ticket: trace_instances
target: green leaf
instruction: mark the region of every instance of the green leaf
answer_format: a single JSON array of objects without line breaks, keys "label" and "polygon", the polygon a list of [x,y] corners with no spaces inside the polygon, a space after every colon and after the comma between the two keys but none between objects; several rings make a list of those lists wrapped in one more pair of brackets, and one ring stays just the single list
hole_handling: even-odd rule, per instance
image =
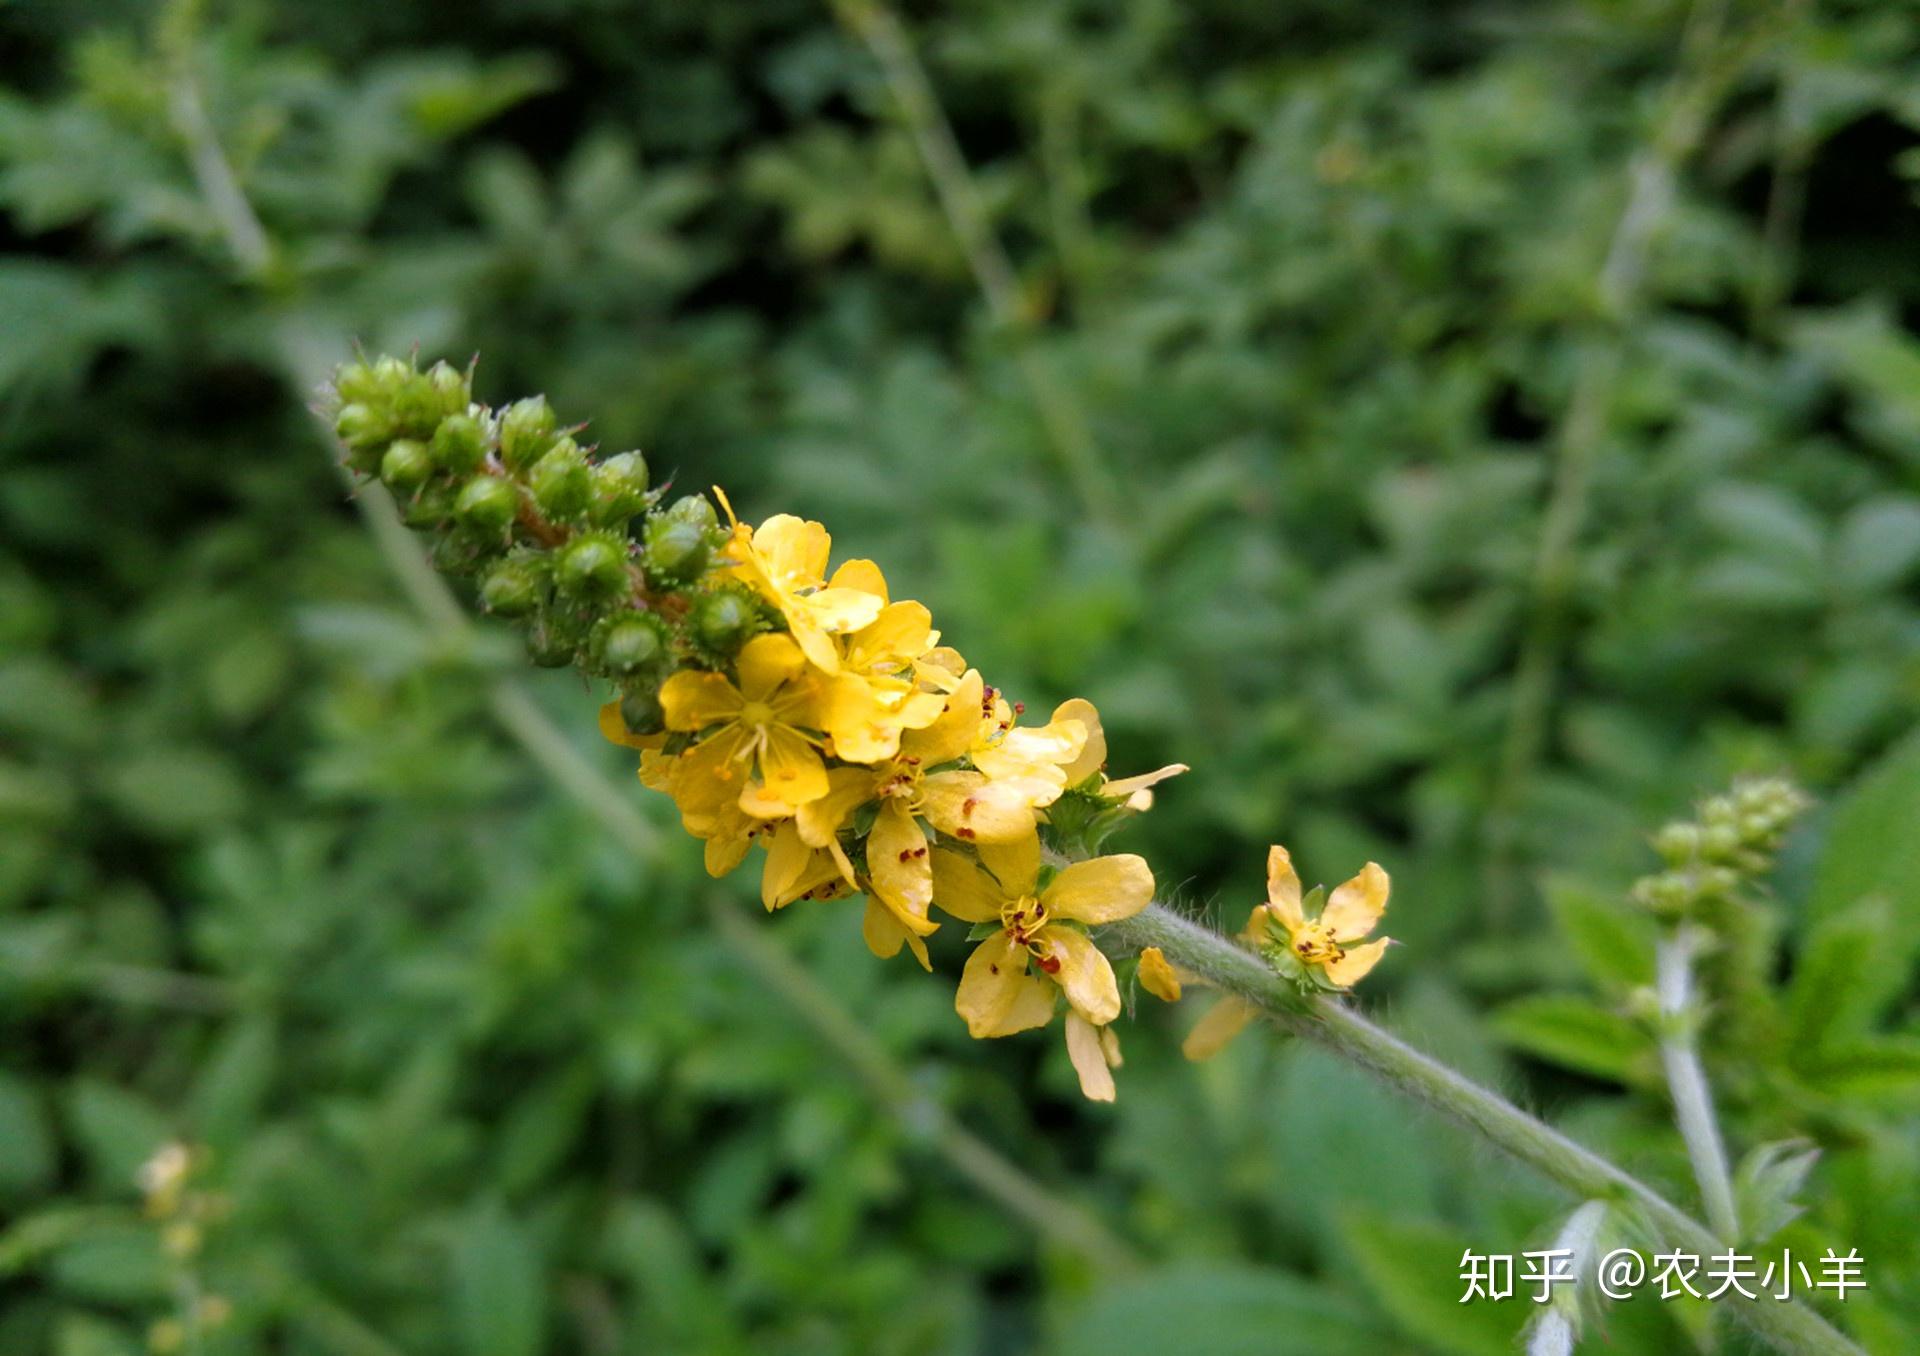
[{"label": "green leaf", "polygon": [[167,1297],[170,1287],[170,1265],[160,1249],[158,1231],[148,1224],[124,1223],[117,1227],[92,1231],[54,1252],[48,1267],[53,1283],[60,1289],[79,1298],[120,1304],[145,1304]]},{"label": "green leaf", "polygon": [[1824,918],[1809,931],[1798,955],[1788,996],[1791,1054],[1796,1063],[1812,1062],[1826,1044],[1863,1035],[1906,986],[1913,940],[1895,930],[1887,901],[1871,895],[1840,912]]},{"label": "green leaf", "polygon": [[0,1070],[0,1198],[10,1198],[37,1192],[50,1182],[57,1168],[56,1146],[48,1112],[40,1092],[27,1080]]},{"label": "green leaf", "polygon": [[1898,1036],[1831,1044],[1799,1071],[1804,1082],[1829,1096],[1871,1103],[1910,1104],[1920,1100],[1920,1036]]},{"label": "green leaf", "polygon": [[1803,1139],[1758,1145],[1744,1157],[1735,1174],[1734,1188],[1742,1241],[1749,1243],[1765,1242],[1805,1210],[1797,1199],[1820,1153]]},{"label": "green leaf", "polygon": [[277,1064],[278,1034],[275,1022],[266,1016],[246,1016],[233,1021],[207,1057],[190,1099],[195,1136],[223,1147],[236,1141],[252,1128],[273,1081]]},{"label": "green leaf", "polygon": [[1495,1034],[1512,1048],[1584,1073],[1629,1084],[1644,1082],[1650,1077],[1654,1046],[1650,1034],[1631,1020],[1577,995],[1544,994],[1522,998],[1500,1009],[1491,1020]]},{"label": "green leaf", "polygon": [[469,1356],[533,1356],[543,1345],[546,1303],[545,1282],[539,1253],[526,1229],[508,1215],[499,1201],[487,1201],[470,1210],[459,1224],[450,1259],[455,1323],[461,1336],[461,1350]]},{"label": "green leaf", "polygon": [[90,1078],[76,1081],[69,1089],[66,1101],[67,1121],[91,1167],[97,1183],[106,1190],[131,1196],[136,1191],[138,1170],[157,1149],[175,1136],[170,1120],[149,1101],[126,1089]]},{"label": "green leaf", "polygon": [[1890,909],[1893,926],[1902,934],[1902,945],[1920,935],[1920,834],[1914,831],[1920,823],[1920,730],[1914,730],[1873,765],[1837,803],[1828,822],[1809,912],[1814,921],[1834,915],[1872,894],[1884,898]]},{"label": "green leaf", "polygon": [[1645,913],[1614,897],[1565,878],[1554,878],[1546,886],[1546,899],[1555,921],[1589,978],[1601,989],[1618,992],[1653,983],[1654,975],[1655,926]]},{"label": "green leaf", "polygon": [[1358,1304],[1327,1287],[1292,1274],[1235,1264],[1189,1264],[1147,1273],[1095,1292],[1060,1320],[1057,1337],[1046,1349],[1054,1356],[1157,1356],[1177,1352],[1208,1356],[1308,1356],[1384,1349],[1386,1335]]},{"label": "green leaf", "polygon": [[1354,1212],[1341,1221],[1340,1238],[1373,1293],[1406,1336],[1449,1356],[1512,1356],[1515,1336],[1532,1305],[1498,1304],[1481,1301],[1461,1305],[1459,1277],[1463,1253],[1471,1245],[1453,1231],[1432,1223]]},{"label": "green leaf", "polygon": [[1836,584],[1850,592],[1863,594],[1897,585],[1920,563],[1920,500],[1905,495],[1880,497],[1854,507],[1844,520],[1834,548],[1832,568]]}]

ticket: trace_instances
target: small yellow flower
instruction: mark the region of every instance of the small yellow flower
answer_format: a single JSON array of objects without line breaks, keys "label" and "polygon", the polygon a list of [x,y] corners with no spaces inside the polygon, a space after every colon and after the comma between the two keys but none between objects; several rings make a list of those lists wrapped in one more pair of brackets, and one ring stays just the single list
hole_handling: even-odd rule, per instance
[{"label": "small yellow flower", "polygon": [[1269,930],[1306,972],[1323,987],[1346,989],[1364,977],[1377,963],[1391,942],[1385,937],[1358,946],[1374,929],[1386,909],[1390,886],[1388,874],[1377,864],[1369,861],[1357,875],[1334,890],[1317,917],[1308,920],[1303,914],[1300,882],[1285,848],[1272,846],[1268,861],[1268,901],[1266,907]]},{"label": "small yellow flower", "polygon": [[[840,651],[840,670],[826,681],[825,724],[836,757],[857,764],[874,764],[893,757],[899,750],[902,731],[924,727],[938,718],[947,705],[945,690],[922,683],[919,661],[937,639],[928,610],[917,601],[888,602],[872,622],[846,638]],[[852,573],[859,587],[887,600],[886,584],[878,569],[865,562],[848,562],[835,578]]]},{"label": "small yellow flower", "polygon": [[1094,1026],[1103,1026],[1120,1015],[1121,1001],[1111,965],[1084,931],[1067,924],[1101,924],[1131,917],[1149,904],[1155,887],[1145,860],[1133,854],[1110,855],[1071,865],[1060,871],[1044,889],[1037,889],[1039,854],[1037,838],[1018,844],[982,846],[980,852],[992,873],[956,852],[937,848],[933,854],[934,902],[943,910],[969,923],[999,923],[998,931],[981,943],[965,965],[955,1004],[974,1038],[1003,1036],[1047,1023],[1054,1012],[1054,985],[1064,994],[1072,1010]]},{"label": "small yellow flower", "polygon": [[785,819],[769,826],[760,839],[766,849],[761,886],[763,904],[770,912],[801,899],[831,899],[844,897],[852,888],[844,878],[835,854],[812,847],[804,841],[794,819]]},{"label": "small yellow flower", "polygon": [[820,688],[796,642],[784,634],[758,636],[742,648],[737,661],[738,685],[720,673],[684,669],[670,676],[659,694],[667,728],[676,732],[706,732],[701,741],[683,753],[667,782],[684,817],[710,815],[730,798],[752,813],[802,805],[827,793],[827,772],[819,752]]},{"label": "small yellow flower", "polygon": [[1170,764],[1151,772],[1123,779],[1106,778],[1107,745],[1098,711],[1090,701],[1075,697],[1056,707],[1052,717],[1055,726],[1067,721],[1079,721],[1087,734],[1079,757],[1064,770],[1068,786],[1078,786],[1097,773],[1101,775],[1097,791],[1101,796],[1124,801],[1129,809],[1139,812],[1148,810],[1153,802],[1152,786],[1190,770],[1186,764]]},{"label": "small yellow flower", "polygon": [[1182,995],[1181,981],[1162,951],[1155,946],[1142,949],[1139,957],[1138,978],[1142,987],[1165,1003],[1178,1002]]},{"label": "small yellow flower", "polygon": [[870,561],[846,562],[829,582],[826,576],[832,540],[822,524],[785,514],[776,515],[751,531],[736,519],[725,495],[715,490],[733,526],[727,552],[735,576],[747,581],[783,614],[796,644],[816,667],[828,674],[839,672],[839,654],[833,638],[854,632],[871,624],[882,610],[883,598],[860,586],[879,572]]}]

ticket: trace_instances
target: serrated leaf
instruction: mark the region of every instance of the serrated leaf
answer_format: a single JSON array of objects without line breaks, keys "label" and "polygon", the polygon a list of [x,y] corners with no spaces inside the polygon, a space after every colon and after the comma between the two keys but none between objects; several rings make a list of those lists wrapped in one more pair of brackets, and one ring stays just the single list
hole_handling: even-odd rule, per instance
[{"label": "serrated leaf", "polygon": [[1496,1035],[1513,1048],[1581,1072],[1625,1083],[1644,1081],[1655,1049],[1650,1034],[1627,1018],[1576,995],[1543,994],[1520,999],[1500,1009],[1491,1020]]},{"label": "serrated leaf", "polygon": [[1137,1276],[1095,1292],[1060,1320],[1058,1337],[1046,1349],[1054,1356],[1158,1356],[1174,1352],[1204,1353],[1208,1356],[1322,1356],[1326,1353],[1381,1350],[1388,1339],[1375,1320],[1351,1300],[1297,1275],[1239,1265],[1185,1265]]},{"label": "serrated leaf", "polygon": [[1545,893],[1553,919],[1589,978],[1603,990],[1622,991],[1653,983],[1654,973],[1655,926],[1649,917],[1621,900],[1566,879],[1550,880]]},{"label": "serrated leaf", "polygon": [[1375,1297],[1407,1336],[1447,1356],[1511,1356],[1516,1333],[1531,1307],[1480,1302],[1461,1305],[1458,1283],[1461,1259],[1470,1241],[1437,1224],[1352,1212],[1340,1224],[1340,1238]]},{"label": "serrated leaf", "polygon": [[1735,1172],[1734,1188],[1742,1241],[1750,1244],[1766,1241],[1805,1211],[1798,1198],[1820,1152],[1802,1139],[1761,1144],[1748,1153]]}]

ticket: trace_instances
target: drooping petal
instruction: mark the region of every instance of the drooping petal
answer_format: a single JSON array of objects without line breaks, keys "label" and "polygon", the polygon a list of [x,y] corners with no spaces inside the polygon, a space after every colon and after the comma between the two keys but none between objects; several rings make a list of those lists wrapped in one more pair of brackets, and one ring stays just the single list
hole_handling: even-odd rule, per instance
[{"label": "drooping petal", "polygon": [[1022,981],[1027,975],[1028,951],[1003,931],[984,941],[966,962],[955,1000],[956,1011],[966,1021],[971,1035],[978,1039],[1006,1033],[1001,1029],[1021,997]]},{"label": "drooping petal", "polygon": [[1049,974],[1066,995],[1070,1004],[1090,1021],[1098,1025],[1114,1020],[1122,1009],[1116,978],[1106,957],[1085,934],[1063,927],[1050,925],[1039,930],[1037,938],[1044,943],[1050,959],[1059,963]]},{"label": "drooping petal", "polygon": [[1368,862],[1358,874],[1334,890],[1320,916],[1320,921],[1337,942],[1345,943],[1358,940],[1368,935],[1377,924],[1387,905],[1390,883],[1388,875],[1377,863]]},{"label": "drooping petal", "polygon": [[761,770],[767,793],[793,806],[806,804],[827,794],[829,786],[826,770],[817,751],[804,738],[786,727],[768,727],[761,757]]},{"label": "drooping petal", "polygon": [[801,891],[795,887],[810,863],[814,850],[803,842],[792,823],[782,823],[766,840],[767,851],[762,873],[761,892],[763,906],[770,912],[793,901]]},{"label": "drooping petal", "polygon": [[948,849],[935,847],[932,851],[933,903],[942,910],[965,922],[984,923],[998,921],[1004,897],[994,880],[971,860]]},{"label": "drooping petal", "polygon": [[1301,909],[1301,885],[1287,849],[1277,844],[1270,848],[1267,870],[1267,888],[1269,904],[1275,917],[1291,932],[1298,929],[1304,921]]},{"label": "drooping petal", "polygon": [[1079,1078],[1082,1093],[1090,1100],[1108,1102],[1115,1100],[1116,1088],[1102,1045],[1099,1029],[1086,1021],[1077,1013],[1069,1011],[1065,1023],[1068,1054]]},{"label": "drooping petal", "polygon": [[976,848],[981,861],[1001,884],[1007,897],[1016,898],[1033,892],[1037,880],[1041,857],[1039,837],[1037,833],[1006,843],[980,842]]},{"label": "drooping petal", "polygon": [[[740,693],[746,700],[765,701],[774,690],[804,672],[807,661],[792,637],[775,633],[755,637],[742,648],[737,659],[737,668],[740,678]],[[681,675],[677,674],[668,681],[668,687]]]},{"label": "drooping petal", "polygon": [[967,842],[1012,842],[1034,834],[1037,821],[1025,787],[988,781],[980,772],[952,771],[928,776],[923,783],[922,808],[930,822],[942,832]]},{"label": "drooping petal", "polygon": [[891,911],[877,900],[869,896],[865,909],[862,928],[863,938],[873,955],[886,960],[898,954],[903,945],[909,948],[924,969],[931,971],[931,964],[924,941],[903,925]]},{"label": "drooping petal", "polygon": [[897,799],[887,801],[876,817],[867,841],[868,875],[889,907],[925,920],[933,895],[933,876],[926,836],[905,805]]},{"label": "drooping petal", "polygon": [[1136,915],[1150,903],[1155,888],[1151,870],[1143,858],[1134,854],[1116,854],[1075,863],[1061,870],[1040,897],[1054,916],[1092,924],[1112,922]]},{"label": "drooping petal", "polygon": [[1002,1037],[1044,1026],[1052,1020],[1059,992],[1056,986],[1029,971],[1021,981],[1016,996],[997,1025],[985,1034],[990,1038]]},{"label": "drooping petal", "polygon": [[598,726],[603,737],[616,745],[645,751],[658,749],[664,741],[664,733],[645,735],[634,732],[628,725],[621,711],[622,702],[615,700],[603,704],[599,711]]},{"label": "drooping petal", "polygon": [[1170,1003],[1179,1001],[1182,995],[1181,983],[1173,968],[1158,947],[1147,947],[1142,950],[1139,957],[1138,978],[1142,987],[1162,1001]]},{"label": "drooping petal", "polygon": [[1107,781],[1102,788],[1102,794],[1111,797],[1129,799],[1166,780],[1189,771],[1188,765],[1176,763],[1164,766],[1151,772],[1127,778]]},{"label": "drooping petal", "polygon": [[732,836],[707,838],[704,845],[704,864],[709,876],[718,879],[729,874],[739,866],[746,856],[752,840],[749,836],[743,834]]},{"label": "drooping petal", "polygon": [[801,836],[810,846],[823,847],[836,836],[853,810],[873,797],[877,780],[875,774],[865,769],[838,767],[828,771],[828,790],[826,794],[799,807],[795,813]]},{"label": "drooping petal", "polygon": [[725,676],[719,673],[681,670],[671,675],[662,686],[660,696],[666,727],[671,730],[686,732],[698,731],[710,725],[735,718],[743,706],[742,695]]},{"label": "drooping petal", "polygon": [[1238,997],[1226,996],[1211,1008],[1189,1033],[1182,1045],[1183,1054],[1191,1061],[1202,1061],[1212,1058],[1227,1046],[1257,1016],[1255,1007]]},{"label": "drooping petal", "polygon": [[1101,1049],[1109,1068],[1116,1069],[1123,1067],[1124,1063],[1118,1038],[1111,1024],[1097,1028],[1100,1037]]},{"label": "drooping petal", "polygon": [[1390,939],[1382,938],[1346,951],[1340,958],[1325,965],[1324,969],[1329,979],[1341,987],[1350,987],[1364,977],[1378,962],[1389,946]]},{"label": "drooping petal", "polygon": [[1078,757],[1065,768],[1068,786],[1076,786],[1104,768],[1108,755],[1107,744],[1098,712],[1092,703],[1082,698],[1072,698],[1056,707],[1052,715],[1052,723],[1056,725],[1068,720],[1080,722],[1084,730],[1084,742]]},{"label": "drooping petal", "polygon": [[920,759],[923,766],[932,767],[958,758],[967,751],[978,724],[984,682],[978,671],[968,670],[945,702],[941,715],[923,729],[913,730],[902,738],[903,752]]}]

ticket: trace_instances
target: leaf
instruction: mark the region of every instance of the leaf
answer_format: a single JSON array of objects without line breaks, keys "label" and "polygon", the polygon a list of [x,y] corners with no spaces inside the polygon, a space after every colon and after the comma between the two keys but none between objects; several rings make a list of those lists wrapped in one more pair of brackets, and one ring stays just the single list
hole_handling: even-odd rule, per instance
[{"label": "leaf", "polygon": [[1807,913],[1815,922],[1844,910],[1870,894],[1883,898],[1889,907],[1893,926],[1902,934],[1903,944],[1920,934],[1920,834],[1913,830],[1920,821],[1920,729],[1915,729],[1879,759],[1836,804],[1826,824],[1817,874]]},{"label": "leaf", "polygon": [[1863,1035],[1905,986],[1908,977],[1913,941],[1895,930],[1887,901],[1871,895],[1813,925],[1797,958],[1788,996],[1791,1056],[1798,1065],[1816,1060],[1821,1049],[1830,1042]]},{"label": "leaf", "polygon": [[1920,501],[1910,496],[1886,496],[1857,505],[1844,519],[1834,548],[1832,568],[1836,583],[1848,592],[1863,594],[1894,586],[1906,578],[1920,561]]},{"label": "leaf", "polygon": [[450,1256],[454,1316],[463,1351],[471,1356],[531,1356],[543,1347],[546,1303],[545,1282],[539,1253],[526,1229],[509,1216],[498,1200],[486,1201],[468,1212],[461,1222]]},{"label": "leaf", "polygon": [[1204,1356],[1304,1356],[1383,1349],[1387,1337],[1361,1307],[1327,1287],[1292,1274],[1236,1264],[1186,1264],[1140,1275],[1093,1293],[1060,1320],[1057,1336],[1047,1349],[1051,1356],[1153,1356],[1178,1352]]},{"label": "leaf", "polygon": [[1649,917],[1617,899],[1566,878],[1554,878],[1547,883],[1546,899],[1554,920],[1590,979],[1601,989],[1619,992],[1653,983],[1654,976],[1655,926]]},{"label": "leaf", "polygon": [[1734,1188],[1742,1241],[1748,1243],[1764,1242],[1805,1211],[1797,1199],[1820,1153],[1805,1140],[1791,1140],[1758,1145],[1744,1157],[1735,1174]]},{"label": "leaf", "polygon": [[1355,1261],[1370,1290],[1406,1335],[1449,1356],[1511,1356],[1517,1331],[1532,1306],[1504,1305],[1482,1302],[1461,1305],[1458,1281],[1462,1256],[1469,1244],[1457,1234],[1436,1224],[1353,1212],[1340,1223],[1340,1240]]},{"label": "leaf", "polygon": [[10,1198],[37,1192],[50,1182],[57,1168],[57,1150],[48,1112],[40,1092],[28,1080],[0,1070],[0,1198]]},{"label": "leaf", "polygon": [[235,1143],[252,1128],[272,1084],[277,1063],[278,1031],[271,1017],[252,1016],[235,1019],[207,1057],[190,1099],[195,1136],[219,1147]]},{"label": "leaf", "polygon": [[1830,1044],[1800,1072],[1803,1081],[1829,1096],[1875,1103],[1911,1104],[1920,1101],[1920,1036],[1899,1036]]},{"label": "leaf", "polygon": [[1495,1034],[1509,1045],[1524,1052],[1590,1075],[1630,1084],[1647,1081],[1654,1052],[1652,1037],[1631,1020],[1575,995],[1544,994],[1523,998],[1501,1008],[1491,1020]]},{"label": "leaf", "polygon": [[175,1136],[168,1118],[149,1101],[130,1091],[95,1079],[83,1078],[71,1085],[66,1098],[66,1114],[70,1129],[88,1160],[97,1183],[105,1190],[133,1195],[139,1169],[156,1150]]}]

